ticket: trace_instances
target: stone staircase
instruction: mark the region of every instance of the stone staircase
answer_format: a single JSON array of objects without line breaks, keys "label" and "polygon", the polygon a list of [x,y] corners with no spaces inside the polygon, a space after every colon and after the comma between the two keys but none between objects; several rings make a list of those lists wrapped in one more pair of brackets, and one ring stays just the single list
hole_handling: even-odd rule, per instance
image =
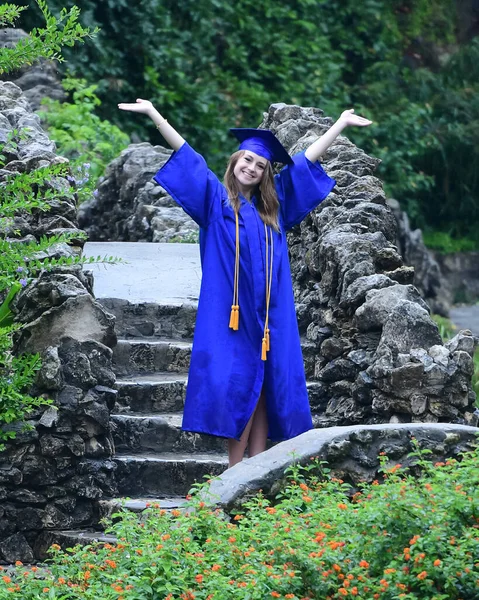
[{"label": "stone staircase", "polygon": [[116,476],[120,495],[131,498],[169,498],[185,497],[194,482],[204,480],[205,476],[220,474],[227,466],[226,446],[224,440],[208,436],[181,431],[182,413],[191,349],[196,307],[182,305],[134,304],[113,299],[101,299],[103,306],[116,317],[116,329],[119,340],[114,352],[113,359],[118,391],[117,404],[111,416],[116,452],[114,459],[117,465]]}]

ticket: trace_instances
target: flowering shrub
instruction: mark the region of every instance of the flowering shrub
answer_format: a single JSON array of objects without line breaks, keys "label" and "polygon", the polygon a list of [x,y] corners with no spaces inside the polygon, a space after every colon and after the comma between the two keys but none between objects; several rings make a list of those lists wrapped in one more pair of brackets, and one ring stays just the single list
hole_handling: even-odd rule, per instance
[{"label": "flowering shrub", "polygon": [[373,599],[470,600],[479,597],[479,475],[477,464],[479,453],[477,449],[461,459],[433,464],[426,460],[424,451],[415,451],[417,478],[399,465],[390,466],[385,456],[381,458],[383,483],[364,484],[356,492],[340,480],[330,477],[316,460],[307,468],[295,466],[290,469],[286,488],[273,502],[259,494],[229,521],[220,510],[213,510],[202,501],[202,494],[196,490],[189,502],[189,511],[165,511],[152,504],[139,521],[137,515],[125,512],[115,516],[119,520],[108,530],[118,538],[118,544],[99,544],[62,551],[55,545],[47,575],[21,566],[0,578],[0,599],[74,598],[112,600],[202,600],[287,598],[293,600]]}]

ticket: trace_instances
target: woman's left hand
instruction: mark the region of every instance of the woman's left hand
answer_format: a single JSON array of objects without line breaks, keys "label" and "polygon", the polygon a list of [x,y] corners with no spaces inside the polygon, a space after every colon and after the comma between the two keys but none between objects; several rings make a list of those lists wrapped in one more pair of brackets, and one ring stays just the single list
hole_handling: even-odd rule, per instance
[{"label": "woman's left hand", "polygon": [[354,115],[354,109],[350,109],[344,111],[339,118],[338,121],[340,121],[346,126],[368,126],[372,124],[372,121],[358,115]]}]

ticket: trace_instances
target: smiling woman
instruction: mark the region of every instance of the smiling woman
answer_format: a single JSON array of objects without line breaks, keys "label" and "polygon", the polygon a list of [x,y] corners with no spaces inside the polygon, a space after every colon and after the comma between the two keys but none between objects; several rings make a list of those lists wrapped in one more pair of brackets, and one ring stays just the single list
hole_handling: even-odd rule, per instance
[{"label": "smiling woman", "polygon": [[[297,224],[329,194],[335,184],[317,161],[344,128],[351,125],[366,126],[371,121],[355,115],[353,110],[346,110],[329,130],[303,153],[291,157],[271,131],[256,129],[231,129],[241,143],[238,151],[230,158],[223,185],[207,166],[205,161],[158,112],[149,101],[138,99],[134,104],[119,104],[120,109],[147,114],[153,121],[166,141],[175,151],[154,178],[200,226],[200,250],[203,273],[183,420],[183,429],[227,438],[230,467],[241,460],[248,445],[249,457],[264,451],[268,437],[277,441],[292,438],[312,428],[312,424],[295,310],[285,231]],[[279,162],[286,165],[278,175],[273,176],[272,162]]]}]

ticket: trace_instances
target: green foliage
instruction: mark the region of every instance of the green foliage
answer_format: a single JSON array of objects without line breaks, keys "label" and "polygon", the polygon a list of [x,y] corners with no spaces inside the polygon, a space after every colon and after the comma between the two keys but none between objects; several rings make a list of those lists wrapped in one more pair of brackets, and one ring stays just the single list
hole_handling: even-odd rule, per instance
[{"label": "green foliage", "polygon": [[[446,342],[456,335],[457,331],[457,328],[450,319],[432,313],[432,318],[439,328],[439,332],[444,342]],[[474,371],[472,377],[472,388],[476,395],[476,405],[479,409],[479,348],[476,348],[473,358],[474,364]]]},{"label": "green foliage", "polygon": [[425,245],[429,248],[444,253],[450,253],[474,251],[478,248],[479,237],[477,241],[467,238],[454,239],[449,233],[437,231],[426,231],[423,232],[423,237]]},{"label": "green foliage", "polygon": [[[122,129],[158,144],[158,134],[142,116],[117,112],[116,103],[142,97],[152,100],[166,117],[205,156],[212,167],[221,172],[235,144],[226,131],[232,126],[252,126],[260,121],[263,110],[273,101],[318,106],[334,117],[350,105],[376,122],[371,128],[347,131],[352,140],[383,161],[378,172],[391,196],[398,198],[417,226],[450,232],[454,239],[467,236],[479,243],[479,146],[479,39],[458,47],[456,37],[458,4],[452,0],[418,0],[414,2],[399,0],[293,0],[286,2],[242,0],[232,3],[226,0],[144,0],[141,4],[115,0],[49,0],[54,12],[76,5],[82,9],[82,21],[91,28],[100,25],[103,30],[83,52],[67,51],[68,66],[97,86],[102,103],[97,113],[122,125]],[[35,25],[35,11],[22,14],[19,21],[28,29]]]},{"label": "green foliage", "polygon": [[[76,257],[62,257],[58,259],[49,257],[56,244],[67,243],[82,237],[82,232],[57,235],[26,243],[19,241],[19,233],[15,227],[15,217],[38,214],[49,210],[60,202],[75,202],[77,187],[71,179],[68,165],[63,164],[41,167],[29,172],[18,172],[5,169],[21,142],[32,136],[32,131],[27,127],[20,130],[13,130],[0,146],[0,167],[2,174],[0,189],[0,450],[2,441],[14,438],[21,424],[36,407],[49,403],[48,399],[31,397],[28,392],[41,365],[39,355],[14,356],[13,351],[13,333],[21,327],[14,323],[10,304],[18,292],[43,271],[95,260]],[[0,48],[0,73],[5,73],[43,57],[61,60],[60,49],[90,36],[95,32],[82,28],[78,21],[79,9],[62,10],[59,19],[52,16],[43,0],[36,0],[47,27],[34,30],[29,38],[21,42],[14,48]],[[12,5],[3,5],[0,9],[0,24],[10,25],[23,9]],[[105,261],[116,262],[110,258]]]},{"label": "green foliage", "polygon": [[41,368],[40,356],[36,354],[32,355],[14,356],[12,349],[12,334],[19,326],[13,326],[6,327],[0,327],[0,451],[4,449],[3,442],[15,438],[18,428],[14,429],[9,425],[17,423],[24,423],[23,429],[28,429],[25,420],[35,408],[51,403],[49,399],[32,397],[27,393],[33,382],[37,371]]},{"label": "green foliage", "polygon": [[195,493],[187,506],[190,510],[166,512],[153,504],[139,519],[137,515],[125,511],[113,516],[117,520],[108,530],[119,540],[116,545],[98,544],[61,551],[58,546],[53,547],[53,559],[41,580],[30,569],[18,568],[0,582],[0,598],[31,600],[38,597],[126,600],[202,600],[287,598],[292,600],[353,598],[391,600],[397,599],[448,600],[476,598],[478,593],[479,553],[477,487],[479,483],[478,450],[464,455],[461,461],[453,460],[434,464],[427,459],[427,452],[416,449],[411,456],[416,476],[400,465],[392,465],[385,456],[380,457],[383,483],[374,482],[362,485],[356,494],[343,481],[327,476],[328,469],[316,461],[305,467],[293,466],[289,471],[284,489],[273,502],[260,494],[249,500],[231,522],[221,512],[204,504],[201,493]]},{"label": "green foliage", "polygon": [[65,78],[62,83],[65,90],[71,93],[73,102],[60,102],[46,97],[42,103],[43,110],[39,111],[39,115],[48,132],[51,139],[55,141],[58,153],[70,160],[74,174],[79,176],[77,181],[82,190],[82,196],[90,195],[98,179],[104,172],[106,167],[129,143],[128,136],[107,120],[101,120],[99,116],[94,113],[95,108],[102,104],[95,92],[98,86],[94,85],[88,86],[84,79]]},{"label": "green foliage", "polygon": [[[45,28],[33,27],[29,37],[21,40],[13,48],[5,47],[0,49],[0,74],[8,73],[26,65],[30,65],[40,58],[51,59],[62,61],[61,51],[63,46],[73,46],[76,42],[81,42],[87,37],[91,37],[97,33],[98,29],[83,28],[78,22],[80,11],[75,5],[69,10],[63,7],[58,18],[51,14],[45,0],[35,0],[45,22]],[[13,24],[18,18],[21,11],[26,8],[10,4],[0,7],[0,22],[4,27]]]}]

